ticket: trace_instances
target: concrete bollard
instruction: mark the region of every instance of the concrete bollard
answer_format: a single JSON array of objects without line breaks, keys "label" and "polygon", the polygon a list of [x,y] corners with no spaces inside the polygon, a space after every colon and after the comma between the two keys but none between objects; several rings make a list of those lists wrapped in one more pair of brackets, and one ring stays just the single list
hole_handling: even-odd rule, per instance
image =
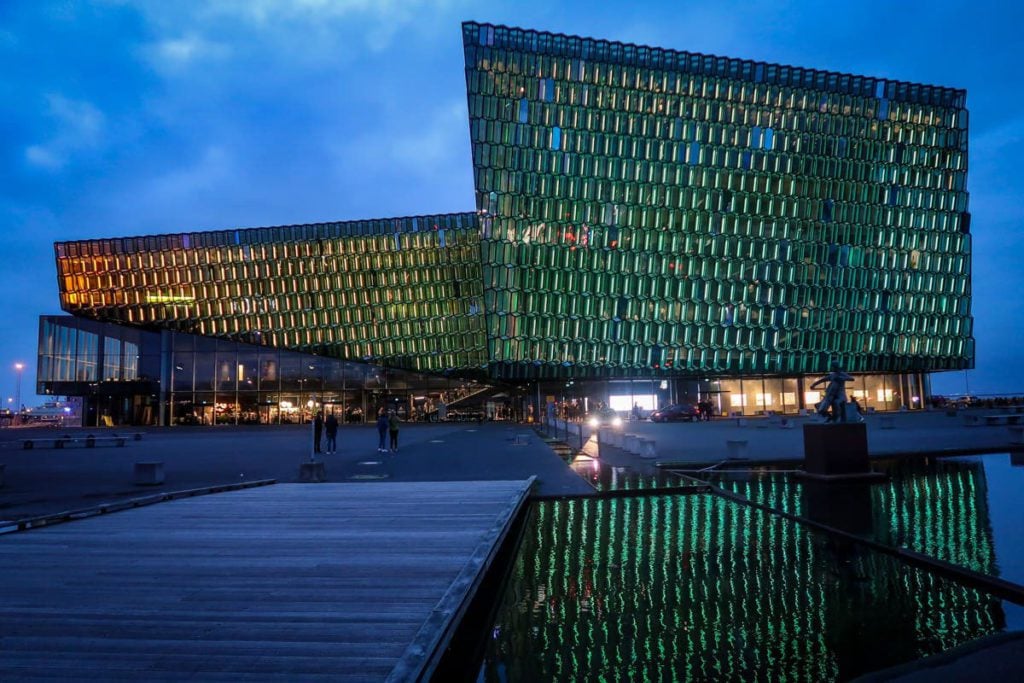
[{"label": "concrete bollard", "polygon": [[1009,426],[1008,428],[1010,435],[1010,443],[1015,444],[1024,444],[1024,426]]},{"label": "concrete bollard", "polygon": [[616,430],[612,430],[609,439],[609,443],[613,446],[617,448],[623,448],[624,442],[624,434],[621,432]]},{"label": "concrete bollard", "polygon": [[728,457],[731,459],[742,459],[746,458],[748,442],[747,440],[727,440],[726,442]]},{"label": "concrete bollard", "polygon": [[134,462],[134,481],[135,485],[159,485],[164,483],[164,470],[162,461],[154,461],[150,462]]},{"label": "concrete bollard", "polygon": [[639,437],[634,434],[624,434],[624,449],[631,454],[639,454]]},{"label": "concrete bollard", "polygon": [[322,461],[308,461],[300,464],[299,481],[306,483],[320,483],[326,481],[325,463]]},{"label": "concrete bollard", "polygon": [[640,457],[647,459],[653,459],[657,457],[656,443],[654,440],[644,439],[643,442]]}]

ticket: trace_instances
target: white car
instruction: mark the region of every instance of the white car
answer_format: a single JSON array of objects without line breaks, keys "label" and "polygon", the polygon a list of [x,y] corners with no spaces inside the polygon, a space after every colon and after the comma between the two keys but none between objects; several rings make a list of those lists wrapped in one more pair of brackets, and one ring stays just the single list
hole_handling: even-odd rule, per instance
[{"label": "white car", "polygon": [[623,421],[617,412],[611,409],[601,409],[588,414],[585,420],[588,425],[593,428],[597,428],[603,426],[610,426],[615,428],[622,427]]}]

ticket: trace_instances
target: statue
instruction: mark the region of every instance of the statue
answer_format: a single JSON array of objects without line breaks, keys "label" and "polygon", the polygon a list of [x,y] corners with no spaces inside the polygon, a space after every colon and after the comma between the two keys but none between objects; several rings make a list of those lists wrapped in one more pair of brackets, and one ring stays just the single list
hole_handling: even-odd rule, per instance
[{"label": "statue", "polygon": [[845,383],[853,380],[852,376],[842,371],[839,361],[833,361],[831,365],[831,373],[811,384],[809,388],[814,389],[823,384],[828,383],[823,400],[816,407],[817,413],[826,418],[826,422],[846,422],[844,406],[847,402]]}]

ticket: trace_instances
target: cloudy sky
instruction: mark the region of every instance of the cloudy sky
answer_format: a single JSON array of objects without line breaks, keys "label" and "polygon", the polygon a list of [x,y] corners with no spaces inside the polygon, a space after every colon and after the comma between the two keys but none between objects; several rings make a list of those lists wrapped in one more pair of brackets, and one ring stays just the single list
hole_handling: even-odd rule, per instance
[{"label": "cloudy sky", "polygon": [[1024,12],[1003,0],[907,2],[753,2],[674,0],[660,2],[396,0],[93,0],[0,0],[0,229],[7,240],[0,254],[4,315],[0,317],[0,394],[14,395],[14,362],[26,362],[22,402],[33,405],[38,315],[59,312],[52,243],[61,240],[461,211],[474,209],[460,22],[470,19],[693,51],[964,88],[971,113],[970,188],[974,239],[974,308],[978,355],[976,371],[936,375],[933,386],[939,392],[1024,392],[1024,369],[1018,348],[1024,303],[1018,281],[1023,263],[1024,90],[1020,28]]}]

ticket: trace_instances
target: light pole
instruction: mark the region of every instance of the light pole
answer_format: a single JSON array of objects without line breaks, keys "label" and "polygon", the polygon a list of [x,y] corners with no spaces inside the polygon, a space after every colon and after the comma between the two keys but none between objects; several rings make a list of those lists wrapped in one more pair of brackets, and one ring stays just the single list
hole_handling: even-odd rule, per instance
[{"label": "light pole", "polygon": [[24,368],[24,364],[19,362],[14,365],[16,372],[15,408],[17,411],[18,419],[17,421],[19,425],[21,422],[21,386],[22,372]]}]

